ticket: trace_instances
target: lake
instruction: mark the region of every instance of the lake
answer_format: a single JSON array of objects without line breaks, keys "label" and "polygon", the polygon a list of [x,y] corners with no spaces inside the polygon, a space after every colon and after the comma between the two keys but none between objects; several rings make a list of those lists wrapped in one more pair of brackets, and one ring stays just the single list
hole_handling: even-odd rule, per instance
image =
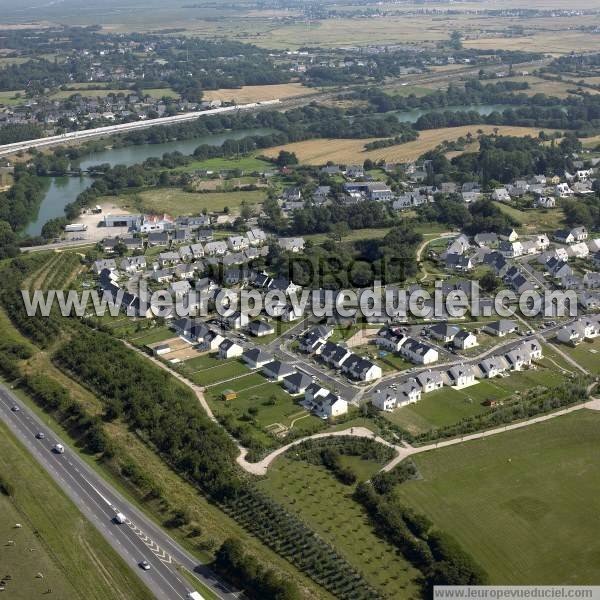
[{"label": "lake", "polygon": [[[108,149],[96,152],[92,152],[81,157],[75,165],[86,171],[90,166],[100,164],[109,164],[113,166],[120,164],[128,166],[141,163],[149,158],[159,157],[168,152],[178,151],[185,155],[192,154],[197,147],[203,144],[218,146],[222,145],[225,141],[239,139],[252,135],[266,135],[276,130],[265,128],[246,129],[205,136],[187,140],[175,141],[159,144],[147,144]],[[48,189],[42,201],[36,218],[24,229],[24,233],[29,236],[40,236],[43,225],[50,219],[64,216],[64,208],[76,199],[79,194],[92,184],[93,179],[84,175],[80,177],[51,177]]]}]

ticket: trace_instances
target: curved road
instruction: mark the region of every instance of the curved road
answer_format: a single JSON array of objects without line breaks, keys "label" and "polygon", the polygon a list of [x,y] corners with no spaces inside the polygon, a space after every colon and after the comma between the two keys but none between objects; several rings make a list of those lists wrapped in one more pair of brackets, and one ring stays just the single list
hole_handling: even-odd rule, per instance
[{"label": "curved road", "polygon": [[[225,585],[205,566],[201,564],[102,478],[60,439],[24,404],[5,386],[0,384],[0,417],[34,457],[125,561],[150,589],[158,600],[186,600],[193,586],[176,570],[179,565],[183,566],[218,597],[223,600],[233,600],[239,597],[239,592],[234,592]],[[121,526],[113,521],[117,512],[121,512],[128,518]],[[65,454],[57,454],[51,449],[58,441],[65,446]],[[138,565],[141,560],[147,560],[151,566],[150,571],[143,571]],[[45,433],[45,440],[35,439],[38,432]],[[14,411],[16,405],[20,410]]]}]

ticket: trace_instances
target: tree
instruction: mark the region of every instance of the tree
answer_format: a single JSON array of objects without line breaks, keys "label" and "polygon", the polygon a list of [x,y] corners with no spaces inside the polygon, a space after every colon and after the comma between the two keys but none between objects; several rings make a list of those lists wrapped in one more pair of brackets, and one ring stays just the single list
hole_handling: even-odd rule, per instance
[{"label": "tree", "polygon": [[19,251],[17,240],[17,236],[14,232],[9,224],[5,221],[0,221],[0,259],[8,258],[12,258],[18,255]]},{"label": "tree", "polygon": [[286,151],[285,150],[281,150],[275,162],[280,167],[298,164],[298,159],[295,153]]},{"label": "tree", "polygon": [[495,276],[493,272],[488,271],[481,277],[480,281],[480,285],[481,289],[485,292],[492,292],[496,290],[500,286],[501,282],[499,278]]},{"label": "tree", "polygon": [[347,236],[350,232],[350,226],[345,222],[338,222],[331,225],[330,230],[332,236],[336,241],[341,242],[343,238]]},{"label": "tree", "polygon": [[456,30],[451,33],[450,40],[450,45],[452,49],[458,50],[462,49],[462,34],[458,31]]},{"label": "tree", "polygon": [[243,200],[241,206],[240,211],[240,215],[244,221],[247,221],[254,216],[254,208],[253,206],[248,204],[245,200]]}]

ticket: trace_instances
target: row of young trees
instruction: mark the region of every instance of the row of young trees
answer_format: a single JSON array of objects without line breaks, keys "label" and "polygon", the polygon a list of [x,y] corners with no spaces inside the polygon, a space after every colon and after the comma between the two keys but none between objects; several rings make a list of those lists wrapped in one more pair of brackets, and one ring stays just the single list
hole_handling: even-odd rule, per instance
[{"label": "row of young trees", "polygon": [[589,381],[586,377],[556,386],[547,388],[534,388],[526,392],[522,392],[520,397],[506,401],[494,409],[472,417],[467,417],[452,425],[433,429],[413,437],[412,441],[418,444],[428,443],[433,441],[466,435],[510,423],[530,418],[566,407],[585,400],[588,396],[587,387]]}]

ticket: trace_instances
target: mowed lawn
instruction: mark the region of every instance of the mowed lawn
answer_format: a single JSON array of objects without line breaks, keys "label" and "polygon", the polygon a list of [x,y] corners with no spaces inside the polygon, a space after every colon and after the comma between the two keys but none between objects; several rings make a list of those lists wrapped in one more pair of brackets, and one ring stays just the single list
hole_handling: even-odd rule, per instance
[{"label": "mowed lawn", "polygon": [[[419,574],[390,544],[375,534],[367,516],[361,506],[351,498],[354,486],[344,486],[323,468],[300,461],[291,460],[284,456],[277,459],[271,466],[266,477],[257,485],[291,512],[298,515],[326,541],[330,544],[363,575],[368,582],[382,593],[385,598],[399,600],[418,596],[415,581]],[[363,461],[352,457],[343,457],[344,464],[351,466],[356,473],[367,479],[382,466],[372,461]]]},{"label": "mowed lawn", "polygon": [[587,369],[594,375],[600,375],[600,337],[593,340],[583,342],[574,348],[563,344],[556,344],[559,348],[573,358],[578,364]]},{"label": "mowed lawn", "polygon": [[[174,216],[185,214],[200,213],[204,209],[211,211],[222,211],[226,207],[233,210],[239,208],[243,201],[249,204],[260,204],[265,198],[265,192],[260,190],[244,191],[196,193],[188,192],[175,188],[165,189],[161,188],[142,192],[138,196],[142,206],[146,211],[154,213],[166,212]],[[125,196],[122,201],[129,203],[131,199]]]},{"label": "mowed lawn", "polygon": [[566,380],[555,365],[548,361],[542,361],[542,365],[533,370],[511,372],[509,376],[490,380],[482,379],[475,385],[459,390],[447,387],[422,395],[422,399],[416,403],[385,414],[388,419],[415,434],[435,428],[451,425],[463,419],[493,410],[483,405],[484,400],[493,399],[499,401],[511,399],[518,392],[540,386],[552,386],[561,384]]},{"label": "mowed lawn", "polygon": [[[260,431],[272,425],[279,424],[307,433],[312,433],[325,427],[325,422],[307,412],[298,402],[299,397],[289,395],[280,384],[269,380],[258,372],[254,372],[240,378],[208,388],[206,396],[216,414],[223,415],[231,415],[240,421],[249,422],[248,415],[252,417],[251,421]],[[235,400],[226,401],[222,399],[222,393],[226,390],[233,390],[238,394]]]},{"label": "mowed lawn", "polygon": [[600,527],[598,519],[598,491],[600,484],[600,462],[598,458],[598,440],[600,436],[600,413],[582,410],[541,424],[434,451],[413,457],[422,479],[405,483],[397,487],[398,498],[433,520],[434,524],[456,537],[461,544],[487,571],[494,584],[596,584],[600,579]]},{"label": "mowed lawn", "polygon": [[[136,564],[129,565],[124,562],[26,451],[9,433],[4,425],[0,423],[0,472],[15,488],[14,497],[10,499],[0,493],[0,534],[2,541],[0,548],[0,578],[4,578],[6,590],[2,595],[15,600],[30,600],[34,598],[87,598],[91,600],[147,599],[151,594],[131,570],[138,568]],[[8,539],[14,541],[13,547],[7,544]],[[16,529],[15,523],[20,523],[23,527]],[[35,577],[40,572],[44,578]]]},{"label": "mowed lawn", "polygon": [[362,164],[366,158],[376,161],[383,160],[391,162],[406,162],[415,160],[424,153],[434,148],[446,140],[455,140],[469,133],[476,137],[478,129],[490,135],[497,128],[500,135],[527,136],[537,137],[541,130],[536,128],[505,126],[478,125],[474,125],[421,131],[417,140],[403,144],[369,151],[364,150],[365,144],[378,138],[362,139],[319,139],[303,141],[275,147],[264,151],[265,156],[276,157],[282,149],[295,153],[302,163],[317,165],[325,164],[330,160],[345,163],[354,162]]}]

